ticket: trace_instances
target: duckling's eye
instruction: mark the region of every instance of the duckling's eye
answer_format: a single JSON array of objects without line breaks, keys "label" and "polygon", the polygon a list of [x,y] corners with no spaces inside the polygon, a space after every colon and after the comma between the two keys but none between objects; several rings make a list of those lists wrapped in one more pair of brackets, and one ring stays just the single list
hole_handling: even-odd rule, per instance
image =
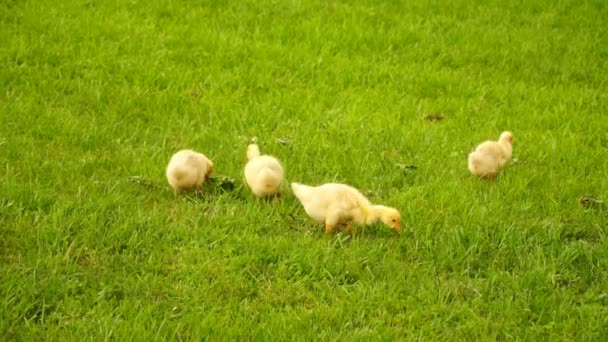
[{"label": "duckling's eye", "polygon": [[392,219],[393,224],[395,222],[397,221],[394,219]]}]

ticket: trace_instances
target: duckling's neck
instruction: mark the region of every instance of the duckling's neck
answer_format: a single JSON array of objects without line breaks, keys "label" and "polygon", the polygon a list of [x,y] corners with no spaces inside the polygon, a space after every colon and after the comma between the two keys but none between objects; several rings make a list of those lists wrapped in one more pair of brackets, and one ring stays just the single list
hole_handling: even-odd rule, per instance
[{"label": "duckling's neck", "polygon": [[505,154],[510,155],[512,152],[512,144],[505,140],[501,140],[500,139],[499,144],[502,148],[505,153]]},{"label": "duckling's neck", "polygon": [[378,221],[380,218],[383,206],[379,205],[372,205],[365,207],[363,211],[364,217],[364,221],[366,225],[372,224]]}]

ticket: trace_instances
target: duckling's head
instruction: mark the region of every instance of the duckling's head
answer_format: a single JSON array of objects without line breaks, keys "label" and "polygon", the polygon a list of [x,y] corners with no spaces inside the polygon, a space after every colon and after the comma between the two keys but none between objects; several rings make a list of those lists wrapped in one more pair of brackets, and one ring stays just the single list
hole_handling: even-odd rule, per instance
[{"label": "duckling's head", "polygon": [[214,165],[212,161],[208,159],[207,160],[207,169],[205,174],[205,178],[208,179],[210,179],[212,174],[214,170]]},{"label": "duckling's head", "polygon": [[208,163],[208,169],[207,171],[210,175],[213,172],[214,168],[214,166],[213,162],[209,160]]},{"label": "duckling's head", "polygon": [[394,229],[399,233],[401,233],[400,212],[395,209],[390,207],[382,206],[376,206],[377,214],[380,220],[386,225]]},{"label": "duckling's head", "polygon": [[504,142],[508,142],[509,144],[513,144],[513,136],[512,132],[508,131],[503,131],[500,136],[499,141]]}]

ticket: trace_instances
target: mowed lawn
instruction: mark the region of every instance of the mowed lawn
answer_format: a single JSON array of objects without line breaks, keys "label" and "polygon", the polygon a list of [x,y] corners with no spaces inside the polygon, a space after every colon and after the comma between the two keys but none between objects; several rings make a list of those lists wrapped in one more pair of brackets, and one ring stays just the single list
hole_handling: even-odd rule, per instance
[{"label": "mowed lawn", "polygon": [[[600,0],[467,1],[259,1],[112,0],[20,1],[0,1],[0,336],[6,340],[158,340],[212,337],[216,340],[351,339],[494,340],[606,340],[608,331],[608,2]],[[256,136],[262,151],[277,156],[285,165],[287,181],[315,184],[341,182],[358,187],[373,201],[400,209],[404,231],[401,236],[383,225],[356,226],[354,239],[341,232],[330,239],[307,216],[286,183],[282,199],[257,201],[243,184],[246,145]],[[215,163],[214,179],[200,197],[172,192],[163,173],[173,151],[191,147],[208,155]],[[514,160],[493,183],[469,175],[466,156],[481,140],[496,139],[503,129],[515,133]]]}]

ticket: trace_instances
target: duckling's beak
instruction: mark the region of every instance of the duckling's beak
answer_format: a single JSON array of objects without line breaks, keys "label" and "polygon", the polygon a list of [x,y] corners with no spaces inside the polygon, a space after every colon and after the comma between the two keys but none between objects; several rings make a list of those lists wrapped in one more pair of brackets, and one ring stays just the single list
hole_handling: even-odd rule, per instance
[{"label": "duckling's beak", "polygon": [[395,224],[394,228],[400,235],[401,233],[401,227],[400,223],[396,223],[398,224]]}]

